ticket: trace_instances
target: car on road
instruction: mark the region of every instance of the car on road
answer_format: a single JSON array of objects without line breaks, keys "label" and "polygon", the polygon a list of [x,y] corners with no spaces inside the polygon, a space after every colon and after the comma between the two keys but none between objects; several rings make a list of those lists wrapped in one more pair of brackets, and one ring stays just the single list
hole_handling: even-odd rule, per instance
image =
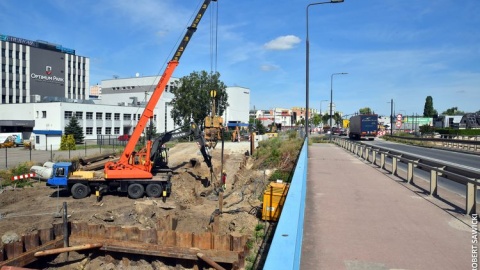
[{"label": "car on road", "polygon": [[343,129],[343,127],[340,131],[339,136],[347,136],[348,134],[347,129]]}]

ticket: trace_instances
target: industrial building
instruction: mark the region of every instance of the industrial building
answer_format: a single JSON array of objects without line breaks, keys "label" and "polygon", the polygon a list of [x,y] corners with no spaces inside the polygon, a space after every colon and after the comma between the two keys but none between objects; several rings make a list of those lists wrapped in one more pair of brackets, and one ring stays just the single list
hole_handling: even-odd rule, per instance
[{"label": "industrial building", "polygon": [[[96,139],[100,135],[115,138],[124,134],[131,134],[143,111],[150,94],[158,83],[160,76],[152,76],[103,80],[100,85],[93,86],[95,93],[89,92],[89,58],[75,55],[75,50],[43,41],[32,41],[0,34],[0,48],[2,52],[0,77],[2,81],[0,111],[0,133],[13,132],[21,133],[23,139],[35,141],[36,149],[58,149],[64,129],[74,115],[82,127],[86,141]],[[225,122],[235,122],[248,123],[249,116],[250,90],[245,87],[227,87],[228,105],[223,117]],[[173,108],[168,104],[173,98],[170,88],[178,78],[171,78],[154,111],[154,123],[158,133],[174,129],[174,124],[169,112]]]}]

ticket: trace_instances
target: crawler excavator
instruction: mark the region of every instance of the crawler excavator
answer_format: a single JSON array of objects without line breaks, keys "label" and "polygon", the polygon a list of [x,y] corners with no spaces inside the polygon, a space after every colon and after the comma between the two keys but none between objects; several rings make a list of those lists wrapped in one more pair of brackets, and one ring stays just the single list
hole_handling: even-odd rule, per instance
[{"label": "crawler excavator", "polygon": [[[74,198],[84,198],[95,189],[97,195],[105,191],[112,191],[127,192],[129,197],[134,199],[143,197],[145,192],[150,197],[168,197],[171,189],[170,174],[168,169],[161,165],[162,143],[167,138],[179,135],[173,132],[164,134],[162,138],[153,141],[148,140],[145,147],[136,153],[135,148],[149,120],[153,118],[153,111],[175,69],[178,65],[181,57],[192,37],[206,10],[212,1],[216,3],[216,0],[204,0],[199,10],[185,34],[154,90],[125,148],[118,161],[105,163],[104,176],[98,176],[93,172],[72,172],[70,162],[62,162],[54,164],[52,170],[52,175],[47,181],[47,185],[67,188]],[[205,162],[212,172],[211,157],[206,149],[203,136],[195,125],[186,133],[193,134],[197,139]]]}]

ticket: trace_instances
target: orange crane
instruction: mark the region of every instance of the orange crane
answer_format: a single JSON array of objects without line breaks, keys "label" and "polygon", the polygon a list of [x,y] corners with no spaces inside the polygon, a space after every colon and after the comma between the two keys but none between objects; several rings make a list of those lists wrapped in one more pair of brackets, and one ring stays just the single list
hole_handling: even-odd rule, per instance
[{"label": "orange crane", "polygon": [[[135,179],[151,179],[153,176],[152,171],[153,163],[151,159],[152,142],[149,140],[144,148],[137,152],[134,151],[136,145],[140,138],[143,131],[148,124],[148,120],[153,118],[153,111],[175,69],[178,65],[181,57],[184,51],[210,3],[217,0],[205,0],[196,15],[173,56],[152,94],[139,121],[134,130],[123,152],[118,161],[106,163],[104,169],[105,175],[105,179],[126,180]],[[206,159],[205,151],[201,151]]]}]

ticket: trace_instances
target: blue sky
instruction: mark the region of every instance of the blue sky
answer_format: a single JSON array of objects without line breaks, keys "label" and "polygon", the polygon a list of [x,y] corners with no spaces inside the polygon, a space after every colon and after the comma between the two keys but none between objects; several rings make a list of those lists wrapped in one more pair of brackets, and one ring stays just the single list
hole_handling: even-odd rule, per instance
[{"label": "blue sky", "polygon": [[[455,0],[420,1],[416,0],[345,0],[345,3],[316,5],[309,8],[310,74],[310,107],[326,111],[330,97],[331,73],[348,72],[350,74],[333,76],[333,101],[338,111],[351,114],[364,107],[369,107],[381,115],[390,115],[390,99],[394,100],[396,112],[405,114],[422,113],[426,97],[432,95],[434,107],[440,113],[453,106],[469,113],[480,109],[480,0]],[[0,33],[32,40],[44,40],[75,49],[78,55],[89,57],[91,61],[90,70],[91,85],[116,76],[123,78],[132,77],[137,73],[147,76],[162,74],[166,64],[171,58],[171,54],[202,0],[140,0],[136,1],[100,0],[96,1],[34,0],[1,0]],[[220,72],[222,81],[229,86],[241,86],[251,89],[251,108],[266,109],[281,107],[305,106],[306,6],[313,1],[234,0],[219,0],[218,4],[213,1],[183,56],[173,77],[181,77],[200,70]],[[212,32],[218,32],[217,62],[212,64]],[[211,11],[218,12],[218,30],[212,31],[214,20]]]}]

